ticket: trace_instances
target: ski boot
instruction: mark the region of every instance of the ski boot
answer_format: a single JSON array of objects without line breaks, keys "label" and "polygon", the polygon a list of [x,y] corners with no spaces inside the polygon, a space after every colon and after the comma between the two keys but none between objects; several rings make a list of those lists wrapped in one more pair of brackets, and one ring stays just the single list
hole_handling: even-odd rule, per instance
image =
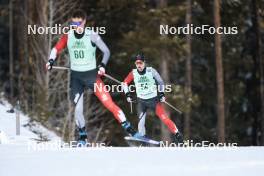
[{"label": "ski boot", "polygon": [[184,143],[183,139],[183,135],[179,132],[177,132],[174,136],[174,142],[179,145],[179,144],[183,145]]},{"label": "ski boot", "polygon": [[87,135],[85,127],[81,128],[79,128],[79,132],[78,135],[79,133],[78,140],[78,144],[85,145],[87,140]]},{"label": "ski boot", "polygon": [[130,122],[126,121],[125,121],[121,123],[122,126],[127,133],[131,136],[135,137],[139,135],[139,133],[137,133],[131,125]]}]

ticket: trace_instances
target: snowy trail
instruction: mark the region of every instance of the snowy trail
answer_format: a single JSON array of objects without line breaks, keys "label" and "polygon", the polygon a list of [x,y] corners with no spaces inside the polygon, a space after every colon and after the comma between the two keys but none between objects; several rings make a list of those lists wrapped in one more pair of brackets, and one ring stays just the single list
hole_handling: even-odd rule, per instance
[{"label": "snowy trail", "polygon": [[246,147],[228,150],[217,149],[213,150],[203,149],[151,148],[102,148],[80,149],[62,149],[58,151],[44,150],[46,151],[29,151],[26,146],[16,145],[0,145],[0,176],[12,176],[19,175],[36,176],[61,175],[65,176],[80,175],[90,175],[97,176],[101,175],[116,176],[131,176],[135,175],[140,176],[152,175],[153,176],[164,175],[169,176],[182,175],[180,176],[206,175],[211,176],[230,175],[249,176],[247,175],[259,176],[263,174],[264,164],[264,148],[252,147]]},{"label": "snowy trail", "polygon": [[21,136],[15,136],[15,114],[6,113],[7,105],[0,105],[0,130],[5,133],[8,140],[0,143],[0,176],[67,176],[80,175],[103,176],[158,176],[162,175],[169,176],[220,176],[224,175],[233,176],[262,176],[264,167],[264,147],[248,147],[226,148],[219,148],[215,149],[209,148],[152,148],[112,147],[90,148],[52,148],[38,151],[33,147],[29,145],[40,146],[43,144],[50,144],[61,140],[56,135],[40,125],[34,126],[34,131],[38,131],[50,138],[50,142],[43,142],[39,144],[34,140],[40,138],[27,127],[22,126],[28,123],[29,117],[21,115]]}]

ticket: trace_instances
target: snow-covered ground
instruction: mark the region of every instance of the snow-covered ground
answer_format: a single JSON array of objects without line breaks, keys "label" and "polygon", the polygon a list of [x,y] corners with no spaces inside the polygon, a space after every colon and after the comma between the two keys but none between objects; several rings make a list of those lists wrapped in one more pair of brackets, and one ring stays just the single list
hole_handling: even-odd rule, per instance
[{"label": "snow-covered ground", "polygon": [[[216,148],[218,149],[202,148],[148,148],[144,147],[138,148],[132,147],[128,148],[114,147],[86,148],[51,148],[43,149],[41,146],[48,144],[55,143],[60,140],[56,135],[39,125],[37,128],[51,140],[47,142],[36,143],[38,136],[25,127],[21,127],[21,136],[15,136],[15,114],[6,113],[7,107],[0,104],[0,130],[5,132],[5,136],[9,139],[0,145],[0,176],[71,176],[75,175],[108,176],[158,176],[162,175],[167,176],[221,176],[225,175],[236,176],[262,176],[264,168],[264,147],[258,147]],[[26,124],[28,120],[27,116],[22,116],[22,124]],[[41,150],[36,150],[35,146],[39,146]],[[38,131],[36,128],[34,131]]]},{"label": "snow-covered ground", "polygon": [[0,144],[8,144],[6,143],[13,144],[22,144],[22,145],[30,141],[31,142],[36,142],[42,140],[48,140],[52,141],[56,140],[60,140],[60,138],[54,133],[50,131],[38,123],[36,122],[29,123],[30,119],[30,118],[20,113],[20,134],[18,137],[16,134],[16,113],[7,113],[7,110],[9,110],[11,106],[5,101],[1,99],[0,108]]}]

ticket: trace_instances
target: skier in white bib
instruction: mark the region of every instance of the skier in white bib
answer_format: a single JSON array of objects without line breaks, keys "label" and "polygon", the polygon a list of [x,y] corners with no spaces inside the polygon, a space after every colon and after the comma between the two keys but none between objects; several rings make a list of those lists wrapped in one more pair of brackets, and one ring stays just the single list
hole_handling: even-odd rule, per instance
[{"label": "skier in white bib", "polygon": [[[127,120],[122,110],[115,104],[110,95],[104,88],[104,84],[100,77],[105,74],[105,68],[109,59],[110,55],[110,51],[101,38],[98,34],[89,29],[85,28],[86,22],[86,13],[81,10],[77,10],[72,13],[71,20],[70,26],[71,25],[75,27],[68,32],[69,33],[63,35],[51,51],[49,59],[46,65],[46,70],[51,70],[58,55],[66,46],[69,52],[70,60],[70,68],[71,72],[70,81],[70,86],[71,100],[73,104],[74,108],[74,114],[77,126],[79,130],[79,136],[78,140],[81,142],[85,142],[87,138],[87,135],[85,127],[85,121],[83,113],[83,97],[84,89],[87,88],[91,89],[98,98],[107,109],[112,113],[115,118],[122,126],[129,135],[134,136],[136,132]],[[103,58],[100,64],[97,67],[96,60],[96,48],[99,48],[103,54]]]},{"label": "skier in white bib", "polygon": [[168,117],[162,104],[165,100],[165,93],[164,95],[165,87],[164,82],[158,72],[154,68],[145,66],[145,58],[143,54],[139,54],[134,58],[134,62],[136,67],[137,68],[132,70],[124,80],[123,83],[123,88],[127,98],[127,102],[132,102],[132,98],[129,89],[128,85],[134,80],[136,90],[138,110],[138,116],[139,120],[138,125],[138,133],[143,136],[146,136],[145,121],[146,117],[146,113],[148,109],[155,110],[156,114],[160,119],[168,128],[174,136],[174,141],[178,143],[183,143],[183,137],[176,126],[174,122]]}]

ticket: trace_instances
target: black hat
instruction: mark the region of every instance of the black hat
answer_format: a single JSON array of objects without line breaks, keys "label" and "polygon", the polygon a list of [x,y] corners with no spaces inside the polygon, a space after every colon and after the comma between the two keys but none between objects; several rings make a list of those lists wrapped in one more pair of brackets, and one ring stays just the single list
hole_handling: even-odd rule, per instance
[{"label": "black hat", "polygon": [[135,54],[137,55],[133,58],[134,60],[135,61],[140,60],[144,62],[145,60],[145,58],[144,54],[140,53],[139,54]]}]

